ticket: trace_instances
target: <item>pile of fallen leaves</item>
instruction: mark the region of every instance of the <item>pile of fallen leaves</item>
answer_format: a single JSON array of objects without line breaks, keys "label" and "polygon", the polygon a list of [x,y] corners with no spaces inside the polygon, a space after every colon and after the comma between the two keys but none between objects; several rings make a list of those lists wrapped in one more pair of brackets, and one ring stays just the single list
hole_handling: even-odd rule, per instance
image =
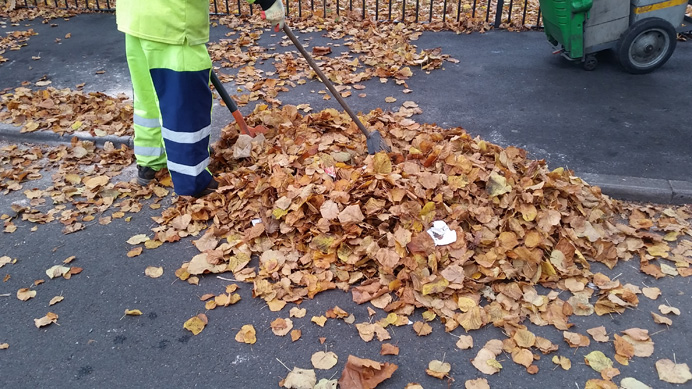
[{"label": "pile of fallen leaves", "polygon": [[[362,136],[347,116],[331,109],[302,117],[295,107],[287,106],[278,111],[258,108],[251,119],[277,129],[276,136],[254,147],[252,158],[234,164],[232,153],[236,132],[229,130],[216,147],[214,170],[220,173],[221,191],[198,201],[181,201],[161,215],[154,241],[175,241],[191,230],[200,231],[200,224],[212,222],[210,229],[195,243],[201,252],[176,273],[182,279],[206,273],[233,272],[236,279],[252,282],[254,295],[268,301],[296,302],[332,288],[351,289],[357,304],[376,300],[386,312],[407,317],[418,307],[441,319],[449,332],[460,325],[468,332],[488,324],[503,327],[511,335],[526,318],[537,325],[552,325],[564,331],[570,327],[569,316],[621,312],[638,304],[637,291],[590,270],[592,261],[613,268],[618,261],[640,256],[642,271],[655,276],[692,274],[690,246],[685,243],[672,250],[667,242],[689,232],[688,214],[681,210],[660,215],[659,224],[668,234],[651,233],[652,216],[636,209],[631,212],[628,223],[618,221],[616,204],[564,169],[548,170],[544,162],[527,159],[524,149],[503,148],[469,136],[461,128],[444,130],[432,125],[420,125],[405,117],[373,110],[365,119],[371,129],[381,131],[392,143],[392,152],[367,156]],[[453,244],[438,247],[427,231],[436,220],[445,221],[458,238]],[[565,302],[555,293],[540,296],[535,285],[572,292],[573,296]],[[253,255],[259,256],[258,267],[248,266]],[[593,293],[597,302],[588,303]]]},{"label": "pile of fallen leaves", "polygon": [[[87,131],[93,136],[116,135],[132,135],[132,119],[133,111],[130,99],[123,94],[113,97],[101,92],[85,92],[68,88],[60,89],[49,87],[45,89],[32,90],[26,87],[19,87],[8,93],[0,94],[0,122],[10,123],[22,127],[21,132],[31,132],[39,130],[47,130],[63,135],[81,131]],[[36,86],[44,86],[50,83],[49,79],[36,82]]]}]

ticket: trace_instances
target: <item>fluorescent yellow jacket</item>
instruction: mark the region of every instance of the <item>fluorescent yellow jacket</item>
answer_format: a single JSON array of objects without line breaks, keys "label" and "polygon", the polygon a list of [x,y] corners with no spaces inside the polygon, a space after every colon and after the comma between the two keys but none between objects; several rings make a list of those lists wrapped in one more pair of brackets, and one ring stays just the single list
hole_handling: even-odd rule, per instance
[{"label": "fluorescent yellow jacket", "polygon": [[209,0],[118,0],[116,4],[116,20],[118,30],[136,37],[157,42],[180,45],[186,42],[190,45],[196,45],[208,42],[209,38]]}]

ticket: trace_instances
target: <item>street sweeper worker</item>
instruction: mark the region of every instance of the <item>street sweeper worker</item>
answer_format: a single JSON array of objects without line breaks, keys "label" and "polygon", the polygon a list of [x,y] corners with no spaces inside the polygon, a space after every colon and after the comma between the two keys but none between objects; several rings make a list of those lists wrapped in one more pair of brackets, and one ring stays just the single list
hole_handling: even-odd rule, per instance
[{"label": "street sweeper worker", "polygon": [[[209,147],[211,124],[212,94],[209,85],[212,63],[206,47],[209,37],[209,2],[205,0],[118,0],[116,6],[117,29],[125,33],[126,53],[133,88],[134,102],[134,152],[136,157],[139,183],[145,185],[153,179],[157,171],[164,167],[168,167],[177,195],[200,197],[214,191],[218,185],[208,168],[210,160]],[[267,19],[274,29],[284,27],[284,10],[282,0],[251,0],[260,5]]]}]

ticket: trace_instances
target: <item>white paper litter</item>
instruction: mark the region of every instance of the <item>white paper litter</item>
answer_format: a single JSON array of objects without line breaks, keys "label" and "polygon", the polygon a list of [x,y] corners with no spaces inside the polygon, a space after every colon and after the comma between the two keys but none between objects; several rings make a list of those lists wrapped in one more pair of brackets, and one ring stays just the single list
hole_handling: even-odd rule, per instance
[{"label": "white paper litter", "polygon": [[451,230],[447,224],[443,221],[439,220],[433,222],[433,226],[426,231],[433,239],[436,246],[441,246],[451,244],[457,240],[457,235],[455,230]]},{"label": "white paper litter", "polygon": [[251,222],[253,226],[258,225],[256,224],[262,223],[262,219],[258,219],[260,218],[256,219],[252,219]]}]

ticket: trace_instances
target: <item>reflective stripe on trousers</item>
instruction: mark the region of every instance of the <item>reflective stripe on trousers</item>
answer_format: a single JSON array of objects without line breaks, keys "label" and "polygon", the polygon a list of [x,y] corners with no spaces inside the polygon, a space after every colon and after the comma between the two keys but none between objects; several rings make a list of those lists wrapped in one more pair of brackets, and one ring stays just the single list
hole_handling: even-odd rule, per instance
[{"label": "reflective stripe on trousers", "polygon": [[133,83],[135,112],[134,118],[135,138],[135,153],[138,164],[156,169],[167,165],[177,194],[182,195],[194,195],[205,189],[213,178],[207,167],[209,163],[209,143],[211,127],[212,96],[209,86],[211,62],[205,45],[171,45],[149,41],[126,35],[127,56]]}]

